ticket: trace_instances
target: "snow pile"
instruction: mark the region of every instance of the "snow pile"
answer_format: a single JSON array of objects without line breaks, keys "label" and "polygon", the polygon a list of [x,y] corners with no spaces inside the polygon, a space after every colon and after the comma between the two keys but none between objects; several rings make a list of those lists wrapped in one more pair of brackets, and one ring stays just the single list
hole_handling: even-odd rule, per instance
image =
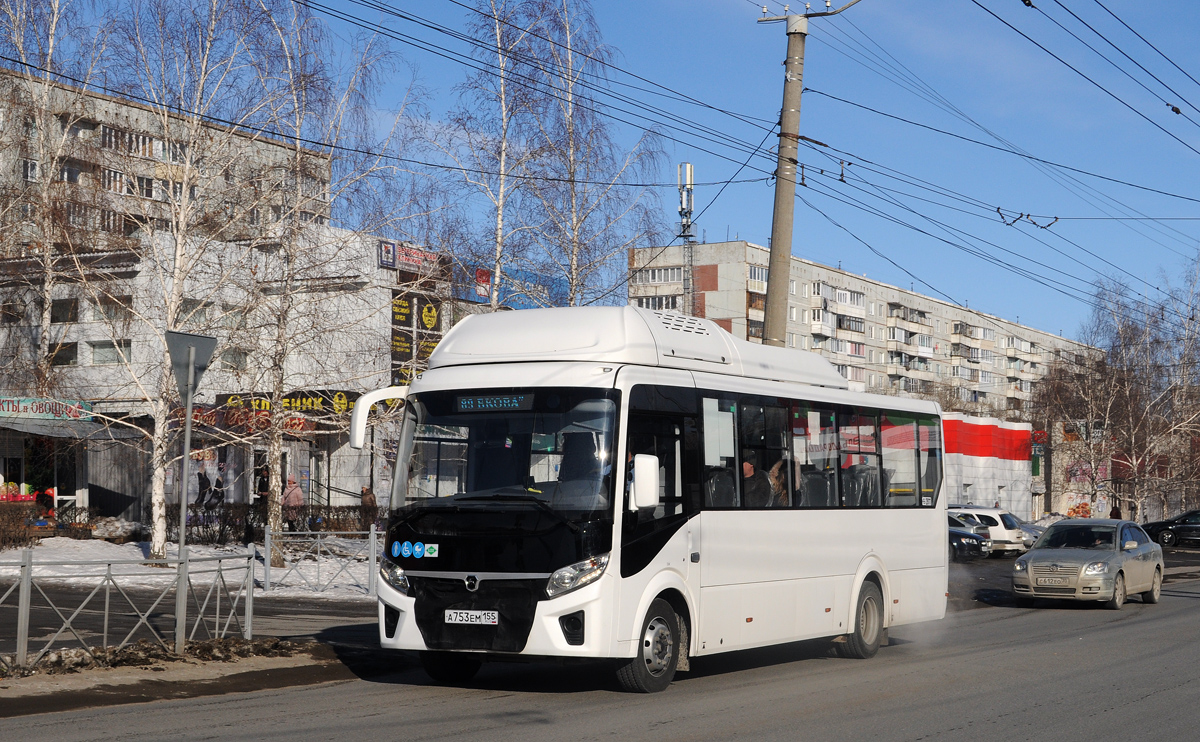
[{"label": "snow pile", "polygon": [[95,526],[92,537],[102,539],[110,538],[117,539],[128,539],[139,533],[141,528],[140,524],[113,517],[100,517],[91,522]]}]

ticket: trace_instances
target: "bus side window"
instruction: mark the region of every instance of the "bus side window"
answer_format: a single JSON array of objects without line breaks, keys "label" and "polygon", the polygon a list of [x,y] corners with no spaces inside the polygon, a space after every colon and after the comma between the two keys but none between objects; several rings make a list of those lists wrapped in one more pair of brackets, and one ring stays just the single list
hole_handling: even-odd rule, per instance
[{"label": "bus side window", "polygon": [[939,419],[935,418],[921,418],[918,422],[920,441],[918,456],[919,482],[920,487],[919,502],[920,507],[933,507],[936,503],[942,477],[942,450]]},{"label": "bus side window", "polygon": [[806,403],[798,403],[792,409],[792,430],[793,506],[807,508],[839,507],[838,478],[837,430],[834,423],[834,412],[830,409],[820,409]]},{"label": "bus side window", "polygon": [[790,487],[785,459],[786,450],[785,446],[787,418],[785,408],[743,403],[739,407],[739,418],[741,425],[741,478],[744,508],[790,507]]},{"label": "bus side window", "polygon": [[879,507],[882,503],[880,470],[879,465],[877,416],[872,412],[856,410],[839,415],[839,446],[841,458],[841,484],[844,507]]},{"label": "bus side window", "polygon": [[917,426],[915,417],[894,413],[885,413],[881,417],[880,439],[882,450],[883,478],[885,483],[884,492],[884,505],[888,507],[909,507],[917,505],[917,486],[918,464]]},{"label": "bus side window", "polygon": [[737,460],[735,429],[736,405],[731,401],[705,397],[702,401],[703,470],[702,487],[704,506],[711,508],[730,508],[739,506],[736,470]]}]

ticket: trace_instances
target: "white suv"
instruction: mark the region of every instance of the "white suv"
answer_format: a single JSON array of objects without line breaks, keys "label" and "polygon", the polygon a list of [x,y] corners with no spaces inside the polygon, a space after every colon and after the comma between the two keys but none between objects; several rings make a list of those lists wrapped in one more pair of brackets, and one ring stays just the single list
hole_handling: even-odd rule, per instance
[{"label": "white suv", "polygon": [[993,554],[1008,552],[1019,554],[1027,550],[1026,537],[1019,520],[1009,512],[1000,508],[969,505],[952,505],[947,505],[947,511],[950,515],[969,514],[989,528],[993,546],[992,547]]}]

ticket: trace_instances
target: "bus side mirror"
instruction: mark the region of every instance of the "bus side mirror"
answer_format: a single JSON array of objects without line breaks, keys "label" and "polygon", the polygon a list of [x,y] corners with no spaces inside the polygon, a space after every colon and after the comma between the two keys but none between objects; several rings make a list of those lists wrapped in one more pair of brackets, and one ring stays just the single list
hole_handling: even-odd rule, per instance
[{"label": "bus side mirror", "polygon": [[634,455],[633,464],[633,483],[631,496],[634,509],[655,508],[659,505],[659,461],[657,456],[642,454]]},{"label": "bus side mirror", "polygon": [[409,387],[388,387],[363,394],[356,402],[352,411],[349,435],[349,445],[355,449],[361,449],[365,443],[365,435],[370,408],[377,402],[384,400],[405,399],[408,393]]}]

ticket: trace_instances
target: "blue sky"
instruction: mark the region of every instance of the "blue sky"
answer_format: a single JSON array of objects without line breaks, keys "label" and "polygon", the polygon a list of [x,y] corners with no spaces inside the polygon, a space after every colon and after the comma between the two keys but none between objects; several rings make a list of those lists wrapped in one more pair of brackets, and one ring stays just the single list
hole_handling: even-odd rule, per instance
[{"label": "blue sky", "polygon": [[[1200,158],[1200,120],[1200,87],[1125,29],[1094,0],[1039,0],[1033,10],[1018,0],[977,0],[1099,84],[1098,88],[968,0],[929,0],[919,3],[864,0],[839,17],[812,20],[806,55],[801,133],[841,151],[802,148],[801,161],[827,171],[799,192],[815,209],[797,200],[793,254],[955,301],[1049,331],[1074,336],[1089,312],[1090,282],[1115,275],[1148,298],[1179,282],[1200,243],[1200,204],[1052,168],[879,115],[829,96],[1001,147],[1012,145],[1045,160],[1200,201],[1196,176]],[[781,103],[784,25],[757,24],[762,9],[747,0],[594,0],[604,40],[619,51],[618,66],[689,97],[752,119],[775,120]],[[661,182],[675,182],[675,162],[691,161],[699,183],[729,180],[747,155],[733,146],[701,142],[695,134],[703,126],[754,147],[767,132],[758,124],[635,90],[629,95],[688,120],[685,134],[669,130]],[[1101,0],[1114,13],[1200,81],[1200,4],[1147,0]],[[765,246],[770,230],[773,186],[757,182],[730,185],[714,202],[719,186],[697,187],[697,228],[712,242],[736,235]],[[435,119],[453,106],[453,86],[465,75],[462,66],[398,43],[395,48],[417,71]],[[393,7],[462,30],[467,12],[445,0],[393,3]],[[455,43],[433,31],[338,0],[339,7],[406,33],[453,47]],[[902,86],[862,50],[877,55],[945,100],[940,106]],[[1047,15],[1107,54],[1163,98],[1150,94],[1047,19]],[[1171,93],[1065,12],[1066,6],[1175,91]],[[756,157],[738,179],[762,178],[774,162]],[[950,241],[1035,275],[1019,276],[946,242]],[[664,221],[674,221],[675,190],[663,188]],[[999,206],[1009,221],[1021,214],[1033,215],[1010,226],[1000,220]],[[857,200],[892,220],[840,201]],[[1149,217],[1173,221],[1115,220],[1116,216]],[[852,162],[840,183],[839,159]],[[773,16],[782,13],[781,3],[767,3]],[[613,79],[647,86],[614,72]],[[1138,113],[1182,140],[1177,142]],[[631,142],[632,128],[618,124]]]}]

